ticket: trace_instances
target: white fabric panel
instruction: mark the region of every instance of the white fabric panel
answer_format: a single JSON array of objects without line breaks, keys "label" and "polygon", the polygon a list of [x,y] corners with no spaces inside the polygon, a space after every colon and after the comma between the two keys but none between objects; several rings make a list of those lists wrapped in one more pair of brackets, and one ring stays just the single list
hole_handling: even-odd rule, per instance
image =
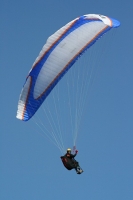
[{"label": "white fabric panel", "polygon": [[[37,99],[47,88],[50,84],[63,69],[81,50],[81,49],[85,47],[87,43],[93,39],[94,39],[95,36],[100,33],[100,31],[104,29],[106,26],[105,24],[97,21],[95,22],[87,23],[83,25],[69,34],[63,41],[61,41],[59,45],[53,50],[48,58],[44,64],[39,74],[35,85],[34,92],[34,98]],[[57,39],[57,36],[52,35],[50,40],[54,42],[54,38]],[[53,36],[53,40],[52,38]]]},{"label": "white fabric panel", "polygon": [[71,24],[72,24],[79,18],[77,18],[73,20],[58,30],[52,35],[47,39],[46,43],[43,47],[40,53],[39,52],[39,56],[38,56],[33,64],[33,66],[39,61],[41,57],[44,53],[46,51],[47,51],[54,42],[55,40],[56,42],[56,39],[60,37],[65,30],[71,26]]},{"label": "white fabric panel", "polygon": [[103,21],[106,25],[111,26],[112,26],[112,22],[111,19],[106,16],[102,15],[98,14],[100,15],[96,14],[88,14],[83,16],[86,16],[87,19],[97,18]]},{"label": "white fabric panel", "polygon": [[22,116],[25,108],[26,101],[30,87],[31,80],[31,76],[30,78],[29,76],[24,87],[22,90],[21,94],[20,95],[20,99],[18,103],[18,105],[17,116],[15,116],[19,119],[22,119],[24,117]]}]

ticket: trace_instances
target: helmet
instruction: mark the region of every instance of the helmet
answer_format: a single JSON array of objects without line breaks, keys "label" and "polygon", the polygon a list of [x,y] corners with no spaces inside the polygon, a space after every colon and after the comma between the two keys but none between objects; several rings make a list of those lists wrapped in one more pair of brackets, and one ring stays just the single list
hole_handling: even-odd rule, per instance
[{"label": "helmet", "polygon": [[67,150],[67,153],[71,153],[71,149],[69,147]]}]

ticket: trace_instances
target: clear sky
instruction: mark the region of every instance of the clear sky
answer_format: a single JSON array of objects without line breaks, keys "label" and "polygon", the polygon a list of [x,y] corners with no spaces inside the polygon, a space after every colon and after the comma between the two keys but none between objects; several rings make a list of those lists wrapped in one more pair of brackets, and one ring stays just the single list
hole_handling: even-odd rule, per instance
[{"label": "clear sky", "polygon": [[[133,57],[132,53],[133,49],[133,25],[132,21],[133,17],[133,0],[98,1],[57,0],[25,0],[21,1],[13,0],[0,1],[0,76],[0,87],[1,91],[0,134],[0,200],[40,200],[44,199],[49,200],[61,199],[66,200],[70,199],[105,200],[133,200],[133,64]],[[81,15],[90,13],[103,14],[117,19],[121,22],[121,26],[115,30],[115,34],[109,40],[107,36],[104,43],[107,52],[103,55],[103,63],[100,62],[91,92],[89,96],[89,102],[86,106],[86,111],[83,116],[77,146],[79,153],[77,158],[85,172],[81,175],[77,175],[74,171],[67,171],[63,166],[60,160],[60,152],[46,137],[41,135],[39,129],[36,131],[33,120],[26,123],[16,119],[17,103],[22,86],[29,71],[34,61],[48,37],[68,22]]]}]

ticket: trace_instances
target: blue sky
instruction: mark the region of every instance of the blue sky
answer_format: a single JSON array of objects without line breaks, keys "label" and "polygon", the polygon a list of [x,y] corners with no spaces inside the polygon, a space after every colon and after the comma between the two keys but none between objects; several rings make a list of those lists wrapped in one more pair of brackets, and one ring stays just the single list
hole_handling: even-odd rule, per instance
[{"label": "blue sky", "polygon": [[[132,43],[133,27],[132,22],[133,14],[132,10],[133,4],[132,0],[123,1],[119,0],[113,1],[85,1],[67,0],[32,1],[28,0],[18,1],[14,0],[12,1],[6,0],[0,2],[0,22],[1,26],[0,35],[1,40],[0,51],[0,71],[1,77],[0,81],[1,95],[1,112],[0,117],[1,121],[0,148],[0,200],[40,200],[45,199],[49,200],[58,199],[65,199],[114,200],[133,200],[133,96],[133,68]],[[105,38],[104,46],[105,44],[106,51],[99,63],[96,76],[89,97],[82,120],[77,146],[79,153],[77,158],[84,170],[83,174],[79,176],[73,171],[67,171],[63,166],[60,160],[60,152],[47,138],[42,136],[32,120],[26,123],[16,119],[17,103],[22,86],[29,71],[34,61],[48,37],[61,27],[78,16],[91,13],[94,13],[106,15],[117,19],[121,22],[121,26],[115,30],[115,34]],[[96,49],[103,43],[101,42]],[[97,58],[94,55],[93,59]]]}]

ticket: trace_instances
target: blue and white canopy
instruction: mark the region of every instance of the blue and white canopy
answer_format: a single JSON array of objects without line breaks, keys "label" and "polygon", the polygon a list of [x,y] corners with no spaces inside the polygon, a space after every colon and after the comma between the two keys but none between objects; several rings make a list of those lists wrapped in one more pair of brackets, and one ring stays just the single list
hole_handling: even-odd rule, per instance
[{"label": "blue and white canopy", "polygon": [[95,14],[88,14],[77,18],[67,24],[60,29],[48,38],[46,43],[43,47],[39,55],[36,59],[28,75],[25,83],[22,90],[18,104],[17,116],[16,117],[21,120],[26,121],[30,119],[35,113],[49,94],[54,87],[67,71],[85,51],[87,49],[97,41],[101,36],[112,28],[117,28],[120,24],[120,22],[114,19],[110,18],[106,16]]}]

